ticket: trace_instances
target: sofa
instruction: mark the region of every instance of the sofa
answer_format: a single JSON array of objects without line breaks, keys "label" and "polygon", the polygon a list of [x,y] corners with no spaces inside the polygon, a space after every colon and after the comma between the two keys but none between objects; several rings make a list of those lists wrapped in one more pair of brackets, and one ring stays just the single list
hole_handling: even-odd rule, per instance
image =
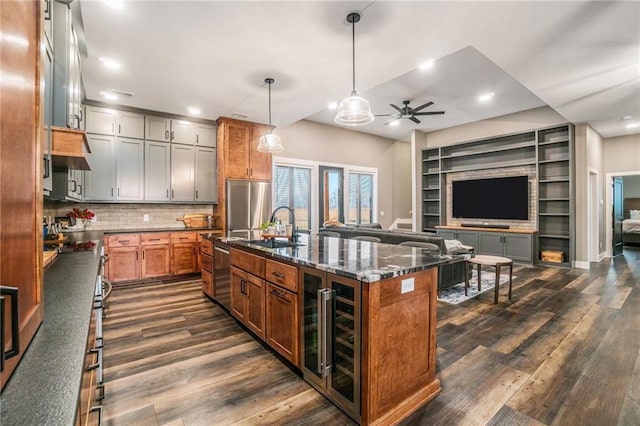
[{"label": "sofa", "polygon": [[[457,249],[453,251],[448,251],[444,239],[433,233],[398,230],[383,230],[379,224],[369,224],[357,226],[334,226],[324,227],[319,229],[319,234],[325,231],[334,232],[340,234],[340,238],[349,239],[359,236],[369,236],[379,238],[381,243],[392,244],[397,244],[407,241],[412,241],[429,243],[437,245],[440,250],[440,254],[449,255],[453,255],[470,254],[466,249]],[[459,283],[464,282],[465,278],[465,262],[461,261],[441,265],[438,269],[438,292]]]}]

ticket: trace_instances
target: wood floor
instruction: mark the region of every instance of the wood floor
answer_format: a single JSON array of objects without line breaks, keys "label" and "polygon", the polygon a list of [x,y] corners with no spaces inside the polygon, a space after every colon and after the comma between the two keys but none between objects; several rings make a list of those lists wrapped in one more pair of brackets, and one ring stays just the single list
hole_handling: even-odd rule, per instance
[{"label": "wood floor", "polygon": [[[624,255],[592,265],[590,270],[516,266],[512,302],[508,302],[504,287],[498,305],[493,305],[492,291],[457,306],[439,304],[437,365],[443,393],[405,420],[404,425],[640,425],[640,249],[625,250]],[[107,396],[103,404],[107,425],[224,425],[237,424],[348,425],[352,422],[247,333],[219,307],[203,297],[197,282],[185,283],[155,283],[113,289],[105,322],[105,375]]]}]

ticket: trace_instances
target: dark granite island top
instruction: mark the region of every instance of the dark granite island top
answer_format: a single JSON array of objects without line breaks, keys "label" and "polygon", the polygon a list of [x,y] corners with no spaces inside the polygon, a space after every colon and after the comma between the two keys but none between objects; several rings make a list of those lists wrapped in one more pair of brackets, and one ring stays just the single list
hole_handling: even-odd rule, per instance
[{"label": "dark granite island top", "polygon": [[262,256],[288,261],[299,265],[306,266],[365,282],[376,282],[389,278],[408,274],[436,267],[440,264],[457,260],[459,256],[435,255],[424,249],[397,245],[328,237],[320,237],[308,235],[302,235],[299,244],[294,247],[268,248],[253,244],[249,241],[235,238],[223,238],[219,240],[233,246],[259,252]]}]

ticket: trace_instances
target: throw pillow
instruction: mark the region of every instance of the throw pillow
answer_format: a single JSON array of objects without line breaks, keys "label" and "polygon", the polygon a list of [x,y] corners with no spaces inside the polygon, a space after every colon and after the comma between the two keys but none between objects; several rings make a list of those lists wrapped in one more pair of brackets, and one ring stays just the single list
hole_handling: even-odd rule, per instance
[{"label": "throw pillow", "polygon": [[630,210],[630,219],[635,220],[640,220],[640,210]]}]

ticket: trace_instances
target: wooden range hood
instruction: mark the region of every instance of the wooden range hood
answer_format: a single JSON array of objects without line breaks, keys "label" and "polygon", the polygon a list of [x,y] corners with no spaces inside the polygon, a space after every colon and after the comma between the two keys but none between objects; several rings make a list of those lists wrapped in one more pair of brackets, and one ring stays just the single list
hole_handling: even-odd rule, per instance
[{"label": "wooden range hood", "polygon": [[91,152],[85,131],[82,130],[51,126],[52,136],[52,152],[51,150],[53,168],[57,168],[83,170],[91,170],[86,158],[86,154]]}]

